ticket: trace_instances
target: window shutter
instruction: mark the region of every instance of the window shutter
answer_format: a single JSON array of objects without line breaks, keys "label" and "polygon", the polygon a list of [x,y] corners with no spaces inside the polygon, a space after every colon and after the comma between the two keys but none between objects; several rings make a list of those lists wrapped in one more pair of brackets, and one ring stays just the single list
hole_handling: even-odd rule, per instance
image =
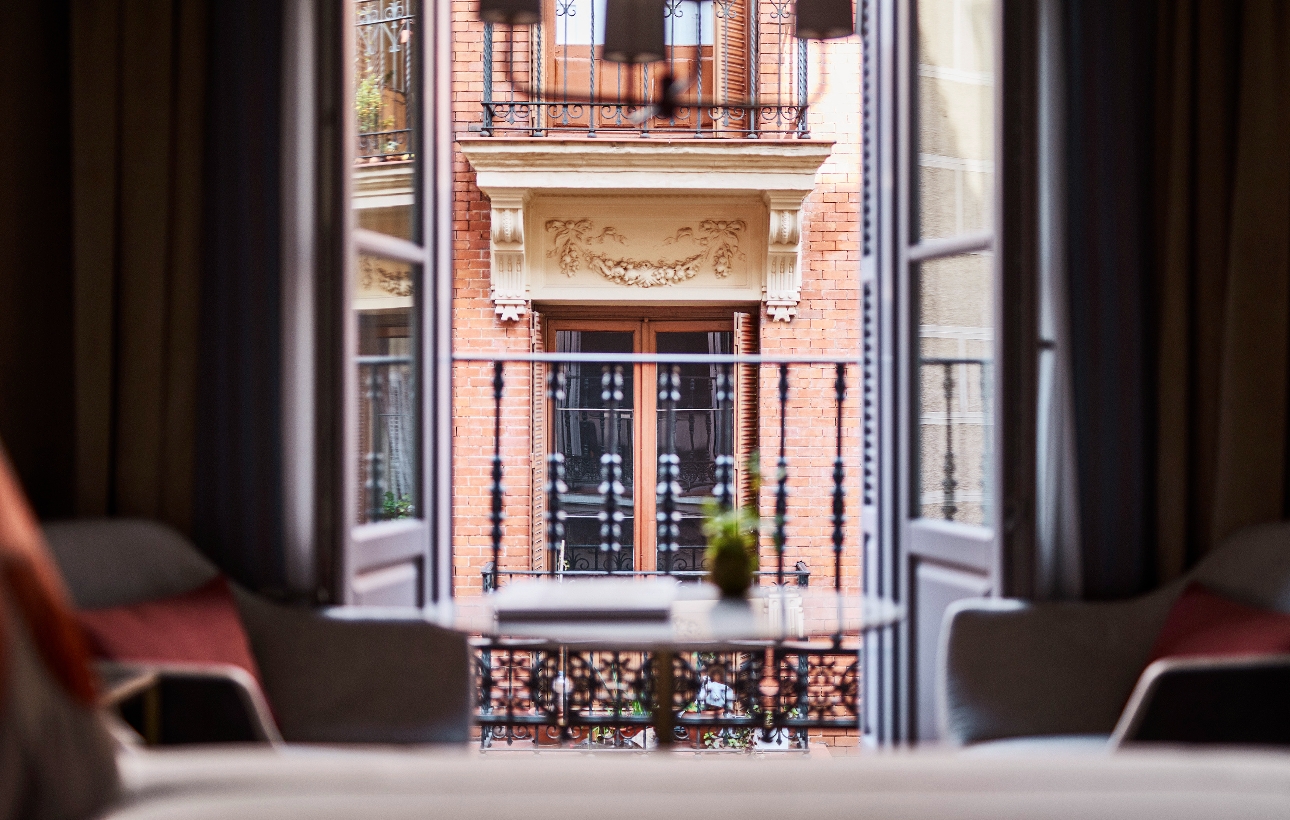
[{"label": "window shutter", "polygon": [[[531,366],[531,495],[531,569],[545,572],[547,555],[545,547],[546,476],[547,430],[546,365],[535,361]],[[531,352],[543,352],[545,348],[541,314],[534,310],[530,310]]]},{"label": "window shutter", "polygon": [[[736,365],[734,369],[735,387],[735,442],[734,451],[736,475],[736,505],[743,505],[750,500],[752,493],[751,478],[746,468],[747,459],[758,447],[758,406],[759,400],[758,379],[759,367],[755,365]],[[734,315],[733,338],[733,352],[737,355],[754,354],[758,352],[757,329],[753,315],[737,312]]]},{"label": "window shutter", "polygon": [[734,102],[741,101],[748,96],[750,67],[748,46],[751,15],[755,6],[755,0],[731,0],[725,3],[719,2],[714,4],[716,82],[715,97],[718,102]]}]

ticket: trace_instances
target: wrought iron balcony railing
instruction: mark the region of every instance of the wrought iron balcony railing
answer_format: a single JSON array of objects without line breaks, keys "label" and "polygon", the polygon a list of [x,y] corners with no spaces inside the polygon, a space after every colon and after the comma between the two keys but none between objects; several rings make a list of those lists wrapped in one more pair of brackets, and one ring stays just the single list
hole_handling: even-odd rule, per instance
[{"label": "wrought iron balcony railing", "polygon": [[416,99],[414,55],[412,44],[418,0],[355,0],[355,112],[358,122],[358,162],[398,161],[411,159],[415,150],[412,127]]},{"label": "wrought iron balcony railing", "polygon": [[[849,359],[836,357],[785,357],[725,354],[535,353],[531,354],[456,354],[456,362],[491,363],[493,400],[489,522],[492,566],[501,567],[503,529],[508,499],[503,483],[502,425],[507,363],[540,365],[546,373],[525,371],[525,378],[545,379],[545,400],[554,417],[550,439],[556,449],[546,455],[543,517],[547,575],[587,568],[609,575],[640,569],[629,562],[633,547],[631,531],[640,494],[632,485],[632,465],[637,455],[631,431],[636,412],[631,399],[641,388],[631,384],[634,364],[645,365],[657,372],[657,401],[652,403],[653,430],[644,437],[656,443],[652,507],[656,524],[656,570],[663,575],[702,570],[697,560],[682,566],[676,560],[699,534],[702,494],[709,494],[719,508],[730,509],[738,496],[734,412],[737,399],[735,369],[774,369],[779,425],[771,539],[777,562],[771,573],[777,585],[788,583],[795,571],[784,565],[789,491],[788,428],[795,423],[789,404],[791,367],[802,366],[832,370],[832,466],[829,515],[835,587],[840,591],[846,540],[845,405]],[[712,460],[711,483],[686,487],[681,483],[681,462],[696,456]],[[566,465],[577,459],[591,459],[600,465],[597,473],[574,484]],[[706,429],[695,435],[694,416],[704,419]],[[686,388],[683,373],[703,385]],[[593,556],[589,564],[579,563],[579,551]],[[711,375],[695,379],[695,367]],[[680,421],[689,417],[690,431]]]},{"label": "wrought iron balcony railing", "polygon": [[[557,579],[591,578],[602,577],[612,574],[621,577],[647,578],[668,575],[684,581],[700,581],[707,577],[707,570],[674,570],[667,572],[659,570],[651,571],[645,570],[611,573],[607,570],[567,570],[557,569],[554,574]],[[482,585],[484,592],[493,591],[502,583],[501,579],[528,578],[546,577],[553,574],[542,570],[504,570],[497,572],[493,564],[489,561],[481,571]],[[788,583],[803,587],[809,587],[811,573],[805,561],[796,561],[793,569],[784,573]],[[754,573],[756,583],[760,584],[778,580],[778,573],[770,571],[758,571]]]},{"label": "wrought iron balcony railing", "polygon": [[[760,583],[806,587],[812,574],[803,561],[789,569],[784,557],[792,535],[788,524],[790,461],[787,432],[796,422],[789,400],[792,368],[809,368],[808,386],[820,384],[823,369],[832,388],[823,436],[833,456],[830,486],[826,488],[834,593],[841,595],[845,555],[860,555],[847,541],[845,441],[859,430],[849,430],[844,411],[850,358],[702,354],[535,353],[505,355],[457,354],[458,366],[482,365],[492,371],[492,411],[471,426],[492,429],[489,520],[492,561],[482,572],[485,594],[517,578],[663,575],[689,579],[703,575],[698,565],[679,569],[672,559],[689,546],[687,524],[696,517],[693,492],[703,492],[727,510],[737,498],[733,413],[737,369],[767,371],[778,378],[766,383],[778,402],[778,437],[771,539],[776,563],[759,573]],[[804,749],[811,729],[859,729],[859,637],[836,634],[824,641],[740,641],[738,646],[669,654],[674,684],[672,704],[654,704],[659,657],[644,651],[618,651],[483,636],[475,641],[477,720],[485,749],[498,742],[605,747],[643,746],[654,730],[658,708],[669,708],[676,743],[699,749]],[[543,570],[502,566],[503,526],[508,506],[518,500],[504,491],[503,424],[508,364],[528,364],[523,377],[543,384],[555,451],[546,455],[544,497],[546,565]],[[625,485],[635,440],[627,436],[645,386],[630,383],[632,373],[657,373],[644,414],[658,429],[643,438],[657,442],[655,496],[656,570],[642,570],[623,560],[633,547],[629,536],[640,496]],[[713,464],[709,484],[684,488],[679,463],[699,441]],[[597,480],[571,485],[565,470],[568,460],[591,453],[600,466]],[[596,569],[578,571],[568,555],[580,550]],[[820,422],[817,409],[805,423]]]},{"label": "wrought iron balcony railing", "polygon": [[[808,137],[808,41],[796,39],[790,0],[666,0],[664,13],[668,44],[663,62],[636,67],[605,61],[600,54],[605,0],[552,0],[546,24],[527,27],[484,26],[482,135],[648,137],[653,134],[707,138]],[[666,116],[653,115],[638,101],[654,98],[665,75],[685,83],[677,109]]]},{"label": "wrought iron balcony railing", "polygon": [[[858,650],[780,643],[716,652],[689,652],[672,655],[674,738],[677,746],[706,750],[807,749],[810,729],[858,729],[860,662]],[[477,710],[481,747],[488,748],[499,742],[589,748],[628,748],[647,745],[654,730],[656,657],[648,652],[613,652],[484,638],[475,641]]]},{"label": "wrought iron balcony railing", "polygon": [[[992,404],[991,359],[978,357],[922,357],[920,361],[924,383],[922,414],[922,457],[934,461],[921,466],[923,515],[935,513],[945,520],[978,523],[988,520],[990,455],[989,414]],[[969,435],[974,428],[979,435]]]}]

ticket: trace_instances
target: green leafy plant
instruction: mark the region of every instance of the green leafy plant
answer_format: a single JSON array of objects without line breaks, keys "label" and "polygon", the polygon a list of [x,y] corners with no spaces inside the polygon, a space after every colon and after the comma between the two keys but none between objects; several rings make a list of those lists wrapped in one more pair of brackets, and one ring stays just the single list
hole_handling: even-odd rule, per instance
[{"label": "green leafy plant", "polygon": [[391,492],[386,492],[383,499],[382,508],[383,517],[387,519],[394,518],[404,518],[414,515],[415,509],[412,497],[405,494],[397,497]]},{"label": "green leafy plant", "polygon": [[726,597],[744,597],[752,584],[754,572],[758,569],[758,540],[761,524],[756,505],[761,482],[758,453],[754,451],[748,458],[745,468],[750,478],[751,491],[744,507],[723,508],[715,499],[705,499],[703,506],[704,517],[703,532],[707,541],[706,559],[709,570],[709,580],[718,587]]},{"label": "green leafy plant", "polygon": [[373,74],[367,74],[358,81],[355,91],[355,103],[359,133],[372,133],[390,129],[394,126],[392,118],[381,116],[383,105],[383,84],[380,77]]}]

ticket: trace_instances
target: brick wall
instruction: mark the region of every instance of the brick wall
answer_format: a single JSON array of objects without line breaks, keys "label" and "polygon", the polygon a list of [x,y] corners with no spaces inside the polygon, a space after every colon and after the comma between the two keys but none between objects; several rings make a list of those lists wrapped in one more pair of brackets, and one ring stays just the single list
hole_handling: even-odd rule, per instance
[{"label": "brick wall", "polygon": [[[821,48],[827,69],[824,96],[811,108],[811,137],[836,141],[833,155],[823,167],[804,209],[802,302],[792,323],[770,322],[760,310],[762,352],[770,354],[854,353],[858,344],[858,216],[860,189],[859,40],[854,39],[812,46],[812,90],[820,88]],[[833,367],[794,367],[788,409],[790,486],[787,569],[800,559],[809,564],[812,586],[833,583],[833,559],[830,523],[834,412]],[[454,582],[459,596],[479,593],[480,571],[491,558],[489,488],[492,451],[492,365],[459,364],[454,371]],[[497,322],[489,296],[489,208],[463,155],[454,152],[454,346],[456,350],[526,352],[532,347],[528,322]],[[508,365],[503,405],[502,452],[506,466],[507,516],[504,526],[502,567],[526,570],[530,563],[529,370],[526,365]],[[456,133],[465,137],[481,122],[483,26],[475,20],[475,0],[453,0],[453,101]],[[762,369],[760,413],[763,465],[762,511],[769,517],[774,511],[774,474],[779,421],[774,368]],[[858,368],[851,367],[844,413],[844,456],[851,487],[859,473]],[[848,493],[844,579],[851,588],[858,587],[860,498]],[[774,568],[768,537],[763,547],[763,567]]]}]

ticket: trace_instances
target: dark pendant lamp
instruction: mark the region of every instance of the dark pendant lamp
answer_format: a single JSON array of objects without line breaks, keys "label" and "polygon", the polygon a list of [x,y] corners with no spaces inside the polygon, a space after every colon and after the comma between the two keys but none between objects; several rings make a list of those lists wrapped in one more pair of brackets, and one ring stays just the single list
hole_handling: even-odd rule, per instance
[{"label": "dark pendant lamp", "polygon": [[542,0],[480,0],[479,9],[479,19],[484,22],[511,25],[532,25],[541,22],[541,10]]},{"label": "dark pendant lamp", "polygon": [[610,62],[636,64],[660,61],[665,58],[665,31],[664,8],[666,0],[606,0],[605,29],[603,52],[603,59]]},{"label": "dark pendant lamp", "polygon": [[797,0],[796,9],[796,36],[803,39],[823,40],[847,37],[855,33],[854,16],[852,0]]}]

